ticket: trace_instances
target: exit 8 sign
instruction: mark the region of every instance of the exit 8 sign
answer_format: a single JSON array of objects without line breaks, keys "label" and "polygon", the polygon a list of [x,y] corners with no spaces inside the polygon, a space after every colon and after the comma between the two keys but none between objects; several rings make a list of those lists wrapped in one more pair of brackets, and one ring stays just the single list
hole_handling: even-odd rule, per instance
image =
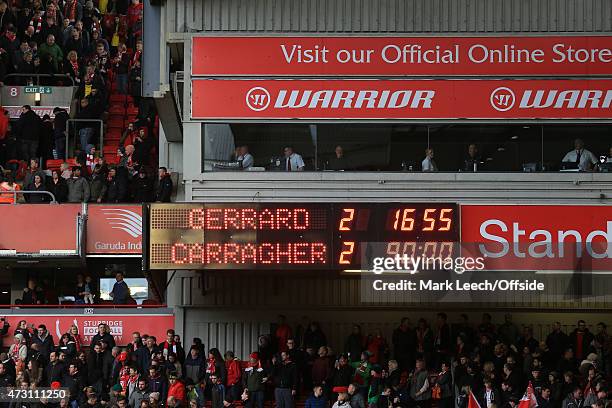
[{"label": "exit 8 sign", "polygon": [[24,88],[24,93],[28,94],[29,93],[52,94],[52,87],[48,86],[27,86],[25,87]]}]

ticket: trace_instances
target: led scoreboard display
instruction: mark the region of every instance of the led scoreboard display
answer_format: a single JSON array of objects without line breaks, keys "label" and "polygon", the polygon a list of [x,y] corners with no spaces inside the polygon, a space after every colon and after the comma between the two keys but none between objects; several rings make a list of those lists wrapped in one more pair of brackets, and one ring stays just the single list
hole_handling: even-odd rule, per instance
[{"label": "led scoreboard display", "polygon": [[148,262],[150,269],[254,269],[268,270],[291,269],[360,269],[363,243],[384,243],[386,256],[400,255],[442,257],[449,256],[459,239],[458,208],[456,204],[381,204],[340,204],[278,204],[259,203],[255,204],[151,204],[149,208]]}]

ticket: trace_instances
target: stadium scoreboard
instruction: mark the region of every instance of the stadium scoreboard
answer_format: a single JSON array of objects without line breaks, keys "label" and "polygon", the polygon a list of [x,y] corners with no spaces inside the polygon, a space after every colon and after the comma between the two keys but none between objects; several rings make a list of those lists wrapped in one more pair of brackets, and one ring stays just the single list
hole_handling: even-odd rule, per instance
[{"label": "stadium scoreboard", "polygon": [[148,265],[150,269],[242,269],[257,270],[330,269],[341,270],[360,269],[363,243],[383,243],[387,257],[397,255],[443,257],[451,256],[459,239],[459,217],[457,203],[374,203],[288,204],[266,203],[242,204],[150,204],[148,214]]}]

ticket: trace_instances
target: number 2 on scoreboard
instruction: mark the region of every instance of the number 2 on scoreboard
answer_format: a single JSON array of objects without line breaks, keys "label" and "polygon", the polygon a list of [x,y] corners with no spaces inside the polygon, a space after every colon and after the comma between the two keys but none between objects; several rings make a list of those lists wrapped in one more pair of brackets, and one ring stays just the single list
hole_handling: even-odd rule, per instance
[{"label": "number 2 on scoreboard", "polygon": [[346,241],[342,242],[342,249],[340,253],[339,262],[339,264],[344,265],[350,264],[352,260],[354,252],[355,242],[353,241]]},{"label": "number 2 on scoreboard", "polygon": [[355,208],[343,208],[342,211],[342,217],[339,224],[339,231],[351,231],[353,226],[355,212]]}]

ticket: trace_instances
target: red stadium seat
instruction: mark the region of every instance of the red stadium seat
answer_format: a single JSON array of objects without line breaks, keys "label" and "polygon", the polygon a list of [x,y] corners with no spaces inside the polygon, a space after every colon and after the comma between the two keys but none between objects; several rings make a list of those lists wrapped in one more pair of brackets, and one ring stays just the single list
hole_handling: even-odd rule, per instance
[{"label": "red stadium seat", "polygon": [[110,99],[111,103],[126,103],[127,100],[125,95],[122,95],[117,93],[113,93],[112,95],[111,93]]},{"label": "red stadium seat", "polygon": [[107,156],[105,154],[105,158],[108,164],[112,165],[116,165],[119,164],[120,160],[120,159],[117,155]]},{"label": "red stadium seat", "polygon": [[145,299],[144,301],[143,299],[142,305],[159,305],[161,304],[157,301],[153,299]]},{"label": "red stadium seat", "polygon": [[114,115],[112,115],[109,119],[106,125],[110,128],[117,128],[122,129],[124,126],[124,121],[122,117],[118,117]]},{"label": "red stadium seat", "polygon": [[126,109],[122,104],[111,104],[109,111],[110,114],[121,114],[123,115],[125,113]]},{"label": "red stadium seat", "polygon": [[46,168],[50,170],[58,170],[63,162],[63,160],[59,159],[58,160],[54,159],[50,159],[46,161]]}]

